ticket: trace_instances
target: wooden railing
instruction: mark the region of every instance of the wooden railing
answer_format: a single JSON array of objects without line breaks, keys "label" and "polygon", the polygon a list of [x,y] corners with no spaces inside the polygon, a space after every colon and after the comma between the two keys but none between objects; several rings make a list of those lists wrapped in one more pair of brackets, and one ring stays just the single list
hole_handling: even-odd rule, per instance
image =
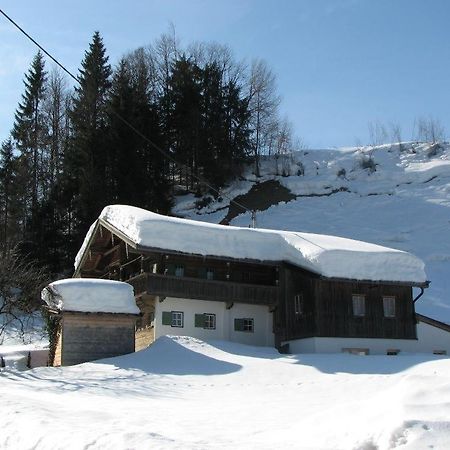
[{"label": "wooden railing", "polygon": [[135,295],[146,293],[153,295],[170,297],[196,299],[205,300],[254,304],[273,305],[278,301],[279,293],[279,288],[275,286],[264,286],[222,281],[218,281],[156,274],[144,273],[126,281],[133,286],[135,291]]}]

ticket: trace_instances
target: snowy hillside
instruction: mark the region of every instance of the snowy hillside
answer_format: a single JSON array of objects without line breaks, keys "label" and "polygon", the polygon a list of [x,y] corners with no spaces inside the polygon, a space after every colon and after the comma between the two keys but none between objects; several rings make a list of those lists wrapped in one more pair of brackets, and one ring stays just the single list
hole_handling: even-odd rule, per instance
[{"label": "snowy hillside", "polygon": [[[257,182],[261,184],[268,180],[275,180],[290,190],[292,201],[283,202],[257,213],[257,226],[261,228],[288,230],[327,234],[362,240],[411,252],[425,261],[427,277],[432,283],[416,306],[419,312],[450,324],[450,212],[450,144],[435,145],[412,143],[404,143],[374,147],[302,151],[285,158],[265,158],[262,163],[261,177],[257,178],[249,168],[243,180],[226,189],[223,197],[200,209],[195,208],[196,197],[190,195],[180,196],[174,209],[175,214],[199,220],[218,223],[227,217],[229,198],[237,198],[245,204],[246,195]],[[251,219],[249,212],[231,219],[231,225],[249,226]]]},{"label": "snowy hillside", "polygon": [[209,344],[187,337],[163,337],[147,349],[131,355],[65,368],[40,368],[26,372],[0,371],[0,422],[2,426],[0,448],[17,449],[132,449],[252,449],[393,449],[450,448],[450,421],[448,409],[450,402],[450,359],[429,355],[370,356],[344,355],[278,355],[274,349],[219,342]]}]

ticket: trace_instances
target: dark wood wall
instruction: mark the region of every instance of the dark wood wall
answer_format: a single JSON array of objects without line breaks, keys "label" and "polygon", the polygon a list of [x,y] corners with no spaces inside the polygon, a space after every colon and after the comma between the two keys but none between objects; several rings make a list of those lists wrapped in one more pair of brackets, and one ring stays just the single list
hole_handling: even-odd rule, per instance
[{"label": "dark wood wall", "polygon": [[[412,287],[375,284],[343,282],[316,280],[317,326],[317,336],[384,338],[391,338],[412,339],[416,338],[416,327],[414,305],[412,299]],[[352,294],[365,294],[365,315],[361,317],[353,316]],[[385,317],[383,307],[383,296],[395,296],[395,317]]]},{"label": "dark wood wall", "polygon": [[[290,265],[284,264],[280,269],[280,284],[281,292],[279,304],[274,314],[274,332],[278,341],[281,341],[296,338],[303,338],[315,336],[317,332],[316,319],[315,284],[315,278],[313,274]],[[299,294],[302,296],[302,314],[296,314],[294,302],[294,297]]]},{"label": "dark wood wall", "polygon": [[[312,273],[287,265],[282,270],[280,281],[283,294],[275,315],[275,331],[278,335],[280,340],[285,340],[310,337],[346,337],[416,339],[416,326],[414,306],[412,296],[412,288],[408,286],[389,285],[325,280]],[[355,316],[353,312],[352,295],[362,293],[365,297],[365,316]],[[383,306],[383,296],[395,296],[395,317],[385,317]],[[301,314],[296,313],[294,297],[298,294],[302,294],[303,301]]]}]

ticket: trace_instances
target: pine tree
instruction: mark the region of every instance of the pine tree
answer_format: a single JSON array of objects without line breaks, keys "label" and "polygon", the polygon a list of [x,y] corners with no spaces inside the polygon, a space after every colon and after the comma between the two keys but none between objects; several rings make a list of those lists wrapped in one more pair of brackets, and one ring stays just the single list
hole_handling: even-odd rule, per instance
[{"label": "pine tree", "polygon": [[183,56],[175,62],[169,84],[168,99],[164,98],[162,104],[170,104],[169,114],[167,118],[168,123],[166,127],[168,135],[169,148],[177,160],[189,168],[187,173],[179,172],[179,179],[180,185],[184,181],[186,188],[193,188],[194,181],[191,174],[199,174],[199,167],[200,133],[202,120],[201,115],[201,69],[186,57]]},{"label": "pine tree", "polygon": [[15,192],[17,187],[16,180],[15,166],[16,160],[13,150],[13,146],[11,138],[3,143],[0,149],[0,248],[8,248],[9,244],[16,239],[16,224],[14,219],[15,207]]},{"label": "pine tree", "polygon": [[170,208],[166,166],[163,157],[155,147],[140,136],[118,117],[123,117],[135,128],[150,139],[152,143],[161,146],[162,142],[157,111],[151,102],[148,77],[141,67],[133,68],[123,59],[118,66],[113,79],[109,105],[110,119],[110,136],[108,165],[110,176],[106,177],[111,181],[110,191],[114,197],[110,200],[119,203],[129,204],[161,212],[167,212]]},{"label": "pine tree", "polygon": [[12,136],[16,142],[20,156],[18,160],[22,166],[24,177],[21,181],[25,194],[25,200],[28,213],[32,219],[37,210],[38,203],[42,195],[44,167],[42,163],[47,142],[47,131],[43,109],[46,84],[45,64],[42,53],[39,51],[33,60],[24,81],[25,87],[25,92],[22,96],[22,101],[19,105],[15,115],[15,120],[12,132]]},{"label": "pine tree", "polygon": [[106,130],[107,122],[107,99],[110,82],[111,69],[103,42],[99,32],[95,32],[91,43],[82,62],[79,77],[79,86],[75,88],[75,94],[72,101],[73,105],[70,112],[71,124],[71,134],[69,147],[65,155],[65,196],[67,203],[67,218],[71,221],[69,231],[72,238],[74,251],[80,244],[90,224],[94,221],[105,204],[106,192],[105,180],[106,174],[107,136]]}]

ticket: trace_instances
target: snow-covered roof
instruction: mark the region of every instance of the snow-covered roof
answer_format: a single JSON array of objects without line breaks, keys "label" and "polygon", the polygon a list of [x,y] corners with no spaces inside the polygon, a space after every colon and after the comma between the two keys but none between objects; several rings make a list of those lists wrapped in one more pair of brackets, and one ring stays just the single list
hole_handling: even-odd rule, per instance
[{"label": "snow-covered roof", "polygon": [[60,311],[104,313],[139,314],[139,310],[136,304],[132,286],[123,282],[108,280],[81,278],[74,278],[55,281],[42,290],[42,299],[51,307]]},{"label": "snow-covered roof", "polygon": [[[265,261],[285,261],[326,277],[360,280],[391,281],[419,284],[426,282],[424,263],[418,258],[406,252],[369,243],[333,236],[298,232],[261,229],[254,229],[219,225],[185,219],[164,216],[135,207],[122,205],[112,205],[104,208],[99,217],[99,223],[120,232],[134,247],[158,249],[208,256],[214,256]],[[75,270],[79,268],[95,229],[93,223],[75,260]]]}]

